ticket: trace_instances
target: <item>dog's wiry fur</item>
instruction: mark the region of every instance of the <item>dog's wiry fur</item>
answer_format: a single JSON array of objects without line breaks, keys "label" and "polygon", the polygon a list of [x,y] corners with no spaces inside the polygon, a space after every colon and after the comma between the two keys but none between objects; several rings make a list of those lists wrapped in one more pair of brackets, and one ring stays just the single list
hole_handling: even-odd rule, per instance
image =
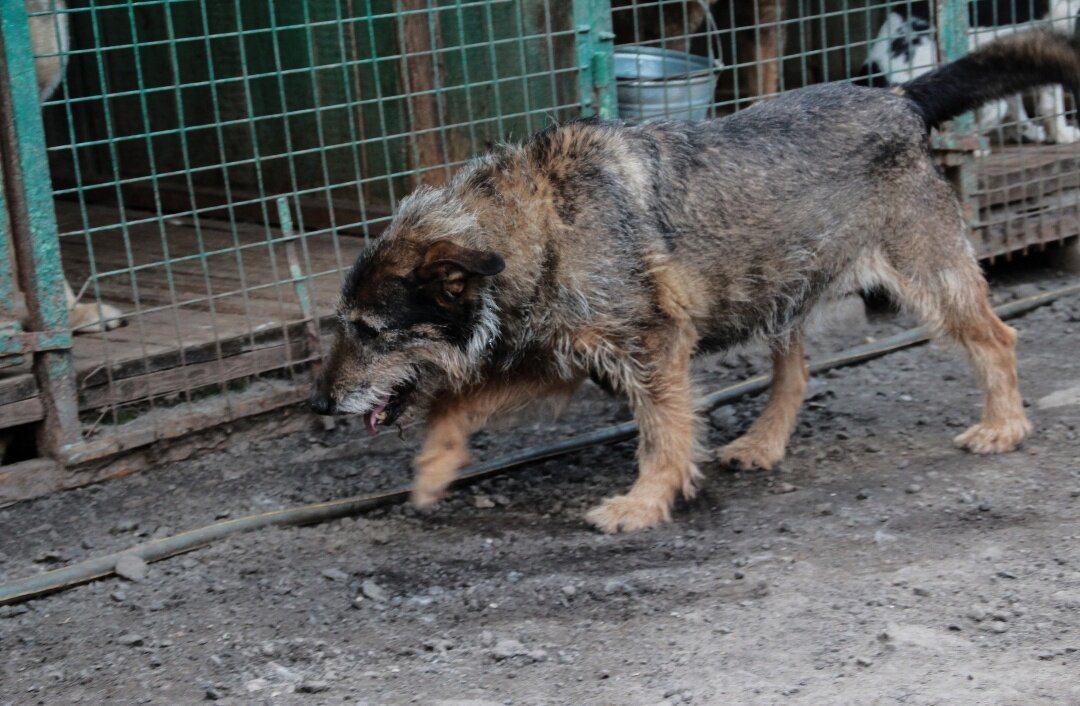
[{"label": "dog's wiry fur", "polygon": [[506,146],[465,166],[445,188],[421,190],[406,200],[383,238],[362,254],[343,286],[340,330],[312,399],[314,409],[363,413],[370,428],[391,422],[408,409],[428,409],[429,429],[416,465],[415,504],[435,503],[468,460],[467,437],[487,422],[544,395],[568,396],[587,376],[628,397],[640,426],[639,477],[627,494],[608,499],[588,515],[604,531],[634,530],[667,520],[676,495],[691,496],[700,471],[689,361],[695,352],[721,349],[756,338],[770,342],[776,371],[766,411],[747,433],[718,452],[720,460],[735,467],[770,469],[781,459],[808,381],[802,346],[802,324],[816,302],[871,287],[887,287],[936,333],[965,347],[985,396],[982,420],[955,440],[973,453],[1003,452],[1017,447],[1029,429],[1017,384],[1014,331],[999,320],[987,303],[987,288],[968,242],[957,199],[928,154],[927,130],[972,102],[938,92],[1016,92],[1017,81],[987,76],[999,88],[987,89],[970,67],[988,62],[1021,67],[1026,82],[1074,82],[1076,53],[1068,39],[1042,33],[1012,37],[916,80],[899,92],[834,84],[799,90],[723,119],[699,123],[656,122],[643,124],[579,122],[544,130],[522,146]]}]

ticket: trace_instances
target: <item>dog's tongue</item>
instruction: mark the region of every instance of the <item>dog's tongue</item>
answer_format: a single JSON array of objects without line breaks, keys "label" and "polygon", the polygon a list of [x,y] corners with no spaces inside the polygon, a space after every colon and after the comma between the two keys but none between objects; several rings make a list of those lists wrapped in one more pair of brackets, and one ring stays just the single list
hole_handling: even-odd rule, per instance
[{"label": "dog's tongue", "polygon": [[377,427],[378,423],[377,416],[384,410],[390,400],[388,399],[380,403],[376,408],[369,412],[364,417],[364,422],[368,433],[374,436],[378,433]]}]

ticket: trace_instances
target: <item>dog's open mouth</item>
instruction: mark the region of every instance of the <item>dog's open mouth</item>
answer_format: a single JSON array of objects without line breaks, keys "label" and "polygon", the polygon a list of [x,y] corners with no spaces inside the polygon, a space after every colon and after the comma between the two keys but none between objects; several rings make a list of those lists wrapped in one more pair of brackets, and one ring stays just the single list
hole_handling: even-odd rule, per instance
[{"label": "dog's open mouth", "polygon": [[370,411],[364,415],[364,424],[369,433],[373,435],[378,434],[378,425],[387,426],[393,424],[405,410],[408,406],[415,387],[411,380],[401,384],[389,393]]}]

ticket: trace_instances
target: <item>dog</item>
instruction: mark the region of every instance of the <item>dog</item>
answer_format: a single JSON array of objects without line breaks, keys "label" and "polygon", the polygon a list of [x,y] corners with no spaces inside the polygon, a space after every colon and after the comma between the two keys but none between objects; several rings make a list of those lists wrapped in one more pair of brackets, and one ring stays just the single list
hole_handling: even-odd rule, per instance
[{"label": "dog", "polygon": [[[899,85],[931,70],[938,62],[937,47],[931,23],[931,7],[927,0],[896,3],[878,33],[860,73],[861,80],[873,86]],[[975,0],[969,4],[970,49],[1015,32],[1029,30],[1036,26],[1050,24],[1059,31],[1072,32],[1080,6],[1080,0]],[[1021,95],[1012,95],[979,107],[978,120],[981,129],[988,131],[1005,125],[1015,129],[1014,140],[1022,142],[1069,144],[1080,140],[1080,130],[1067,122],[1063,89],[1059,86],[1046,86],[1039,91],[1036,107],[1041,125],[1029,116]]]},{"label": "dog", "polygon": [[967,353],[985,397],[981,420],[955,438],[955,444],[977,454],[1006,452],[1018,447],[1030,429],[1019,390],[1015,352],[1017,334],[993,312],[954,189],[936,167],[927,145],[930,129],[981,104],[1035,86],[1080,82],[1080,44],[1065,35],[1039,31],[1009,36],[890,90],[835,83],[802,88],[724,118],[700,122],[575,122],[546,129],[520,145],[504,146],[465,165],[444,188],[420,188],[404,200],[384,235],[363,251],[344,280],[335,335],[309,400],[314,412],[360,414],[369,430],[426,411],[426,432],[416,463],[412,502],[422,508],[436,503],[469,459],[469,434],[541,397],[567,397],[589,376],[628,398],[639,426],[639,477],[627,493],[604,500],[586,518],[605,532],[640,530],[668,520],[676,496],[692,497],[701,475],[690,358],[756,339],[769,343],[774,375],[765,409],[745,434],[717,451],[718,460],[731,467],[768,470],[782,460],[808,383],[802,326],[816,303],[882,286],[922,319],[935,336],[957,342]]},{"label": "dog", "polygon": [[[44,104],[55,92],[61,84],[66,67],[67,55],[70,45],[69,19],[64,0],[24,0],[27,13],[51,13],[47,14],[32,14],[29,19],[32,48],[35,58],[35,70],[40,103]],[[65,276],[64,288],[70,326],[74,333],[102,332],[116,328],[124,324],[122,311],[113,306],[101,302],[80,303]],[[15,307],[21,320],[27,320],[24,294],[17,292],[18,300]],[[15,248],[11,247],[9,252],[16,253]]]}]

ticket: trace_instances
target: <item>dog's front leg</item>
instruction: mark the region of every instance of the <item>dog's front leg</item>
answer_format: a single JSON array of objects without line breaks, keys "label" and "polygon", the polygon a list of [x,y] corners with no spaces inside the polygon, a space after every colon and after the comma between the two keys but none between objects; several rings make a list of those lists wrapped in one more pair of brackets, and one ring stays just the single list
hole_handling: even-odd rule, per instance
[{"label": "dog's front leg", "polygon": [[484,427],[492,417],[516,413],[536,399],[553,396],[569,398],[577,387],[580,380],[530,380],[482,384],[456,395],[444,398],[432,408],[428,415],[425,437],[420,451],[415,460],[416,474],[410,500],[415,507],[424,508],[434,505],[444,496],[448,487],[458,476],[461,469],[471,461],[468,445],[470,436]]},{"label": "dog's front leg", "polygon": [[464,398],[456,398],[446,403],[439,405],[429,413],[424,440],[420,451],[415,460],[416,473],[411,494],[411,502],[416,508],[427,508],[432,506],[444,497],[447,488],[457,477],[461,469],[472,460],[467,445],[474,427]]},{"label": "dog's front leg", "polygon": [[1039,114],[1044,123],[1047,135],[1050,140],[1058,144],[1070,144],[1080,141],[1080,129],[1069,124],[1065,110],[1064,92],[1062,87],[1058,85],[1043,88],[1039,90],[1038,103]]},{"label": "dog's front leg", "polygon": [[690,376],[690,358],[692,347],[683,338],[662,359],[655,361],[646,380],[630,394],[639,428],[639,477],[627,494],[608,498],[588,513],[587,519],[601,530],[611,533],[644,529],[669,520],[671,507],[679,491],[687,498],[694,496],[696,480],[701,476],[694,462],[697,454],[696,425]]}]

